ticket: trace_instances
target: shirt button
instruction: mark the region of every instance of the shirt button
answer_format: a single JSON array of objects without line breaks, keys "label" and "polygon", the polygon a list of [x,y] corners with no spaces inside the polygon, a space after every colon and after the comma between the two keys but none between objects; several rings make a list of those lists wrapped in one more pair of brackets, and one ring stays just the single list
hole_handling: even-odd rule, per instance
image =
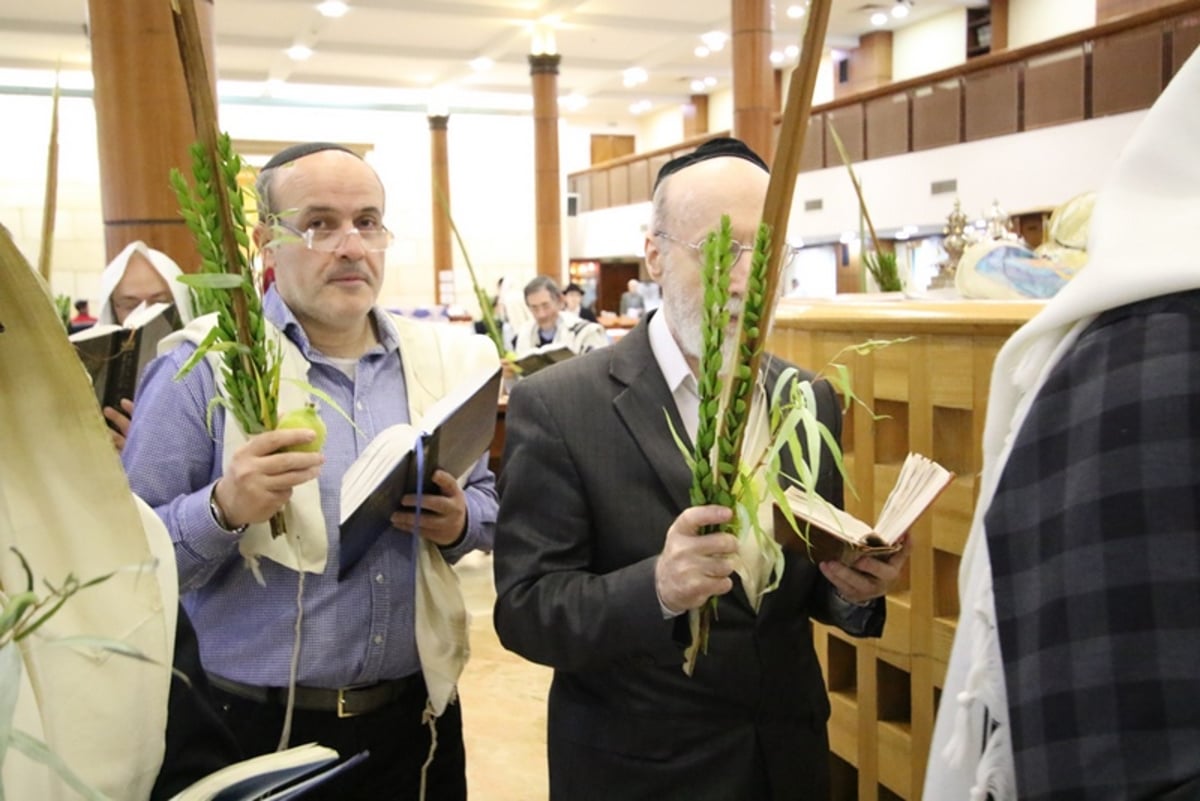
[{"label": "shirt button", "polygon": [[375,581],[379,584],[383,584],[385,580],[384,575],[380,573],[375,576]]},{"label": "shirt button", "polygon": [[355,403],[355,408],[360,411],[364,410],[364,406],[361,401],[359,401]]},{"label": "shirt button", "polygon": [[375,634],[373,638],[373,643],[376,645],[381,645],[384,640],[383,636],[379,634]]}]

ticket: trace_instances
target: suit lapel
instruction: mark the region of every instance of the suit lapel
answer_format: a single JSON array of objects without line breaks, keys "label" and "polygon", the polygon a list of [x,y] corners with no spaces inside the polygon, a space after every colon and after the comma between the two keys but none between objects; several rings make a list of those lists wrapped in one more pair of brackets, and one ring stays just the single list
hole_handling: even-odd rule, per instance
[{"label": "suit lapel", "polygon": [[691,483],[691,475],[684,458],[671,435],[667,422],[668,415],[675,430],[690,450],[692,445],[675,405],[674,400],[658,367],[649,343],[647,323],[643,322],[613,346],[611,376],[625,388],[616,391],[613,401],[614,409],[629,431],[634,442],[646,458],[679,512],[690,506],[688,491]]}]

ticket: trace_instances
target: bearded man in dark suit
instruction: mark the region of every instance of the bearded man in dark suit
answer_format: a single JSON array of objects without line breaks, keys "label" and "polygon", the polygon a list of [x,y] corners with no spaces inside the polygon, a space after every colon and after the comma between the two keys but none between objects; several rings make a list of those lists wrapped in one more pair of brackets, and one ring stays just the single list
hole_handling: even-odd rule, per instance
[{"label": "bearded man in dark suit", "polygon": [[[495,557],[497,631],[505,647],[556,670],[549,698],[548,748],[551,798],[560,801],[625,799],[740,801],[828,797],[827,698],[811,639],[810,618],[832,623],[857,636],[879,636],[883,626],[884,596],[908,555],[813,566],[802,553],[788,552],[781,586],[764,596],[757,614],[732,568],[733,534],[697,535],[706,526],[730,521],[727,508],[689,505],[690,474],[667,423],[691,444],[699,416],[695,378],[701,347],[701,266],[695,245],[729,213],[737,240],[751,243],[761,215],[768,178],[764,162],[738,140],[718,139],[664,166],[655,184],[653,222],[644,244],[648,273],[662,285],[663,305],[614,346],[572,359],[521,381],[510,395]],[[714,595],[720,598],[708,645],[690,678],[681,669],[689,637],[686,613]],[[830,385],[817,382],[818,416],[837,437],[841,430],[840,406]],[[843,484],[830,454],[824,453],[818,491],[840,506]],[[750,262],[748,249],[736,261],[731,284],[731,311],[738,309]],[[768,387],[785,365],[771,359],[767,369]]]}]

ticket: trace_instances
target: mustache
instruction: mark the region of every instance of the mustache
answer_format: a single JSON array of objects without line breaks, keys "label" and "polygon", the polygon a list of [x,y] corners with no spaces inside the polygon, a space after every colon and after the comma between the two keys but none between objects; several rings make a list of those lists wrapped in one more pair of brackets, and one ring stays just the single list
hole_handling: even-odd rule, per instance
[{"label": "mustache", "polygon": [[369,281],[369,276],[366,270],[356,265],[350,265],[334,270],[328,277],[328,281],[335,281],[350,278],[356,278]]}]

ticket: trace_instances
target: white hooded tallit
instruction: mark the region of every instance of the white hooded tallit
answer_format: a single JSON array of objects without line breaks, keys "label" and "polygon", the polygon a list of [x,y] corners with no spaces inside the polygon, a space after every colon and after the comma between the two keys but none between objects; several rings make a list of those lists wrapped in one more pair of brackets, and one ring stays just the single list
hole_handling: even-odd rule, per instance
[{"label": "white hooded tallit", "polygon": [[[84,581],[118,569],[118,574],[70,599],[41,631],[20,643],[24,672],[16,713],[17,726],[42,740],[90,785],[116,800],[143,801],[149,796],[163,757],[170,673],[177,602],[176,574],[168,537],[156,515],[133,496],[85,373],[69,342],[45,287],[17,254],[6,231],[0,228],[0,439],[0,588],[5,596],[25,590],[25,575],[9,548],[18,548],[38,578],[60,584],[69,573]],[[10,748],[3,774],[8,799],[78,799],[45,769]],[[70,635],[122,640],[160,664],[155,666],[87,649],[55,645],[49,641]]]},{"label": "white hooded tallit", "polygon": [[97,324],[113,324],[117,322],[112,303],[113,292],[123,277],[131,257],[135,252],[141,254],[164,280],[172,295],[182,323],[189,323],[194,317],[190,291],[187,286],[177,280],[182,273],[178,265],[163,252],[150,248],[143,241],[133,241],[126,246],[105,268],[101,275],[101,304],[97,319]]},{"label": "white hooded tallit", "polygon": [[[1003,668],[999,647],[984,519],[1015,438],[1033,401],[1052,369],[1081,333],[1101,312],[1158,296],[1200,288],[1200,269],[1191,250],[1180,242],[1200,221],[1200,54],[1192,54],[1136,130],[1097,200],[1091,226],[1088,265],[1050,301],[1046,308],[1015,333],[998,354],[992,375],[983,445],[984,463],[978,502],[959,573],[961,612],[931,749],[923,796],[927,801],[974,801],[990,794],[995,801],[1007,801],[1017,797]],[[982,754],[977,745],[986,717],[996,726]]]}]

